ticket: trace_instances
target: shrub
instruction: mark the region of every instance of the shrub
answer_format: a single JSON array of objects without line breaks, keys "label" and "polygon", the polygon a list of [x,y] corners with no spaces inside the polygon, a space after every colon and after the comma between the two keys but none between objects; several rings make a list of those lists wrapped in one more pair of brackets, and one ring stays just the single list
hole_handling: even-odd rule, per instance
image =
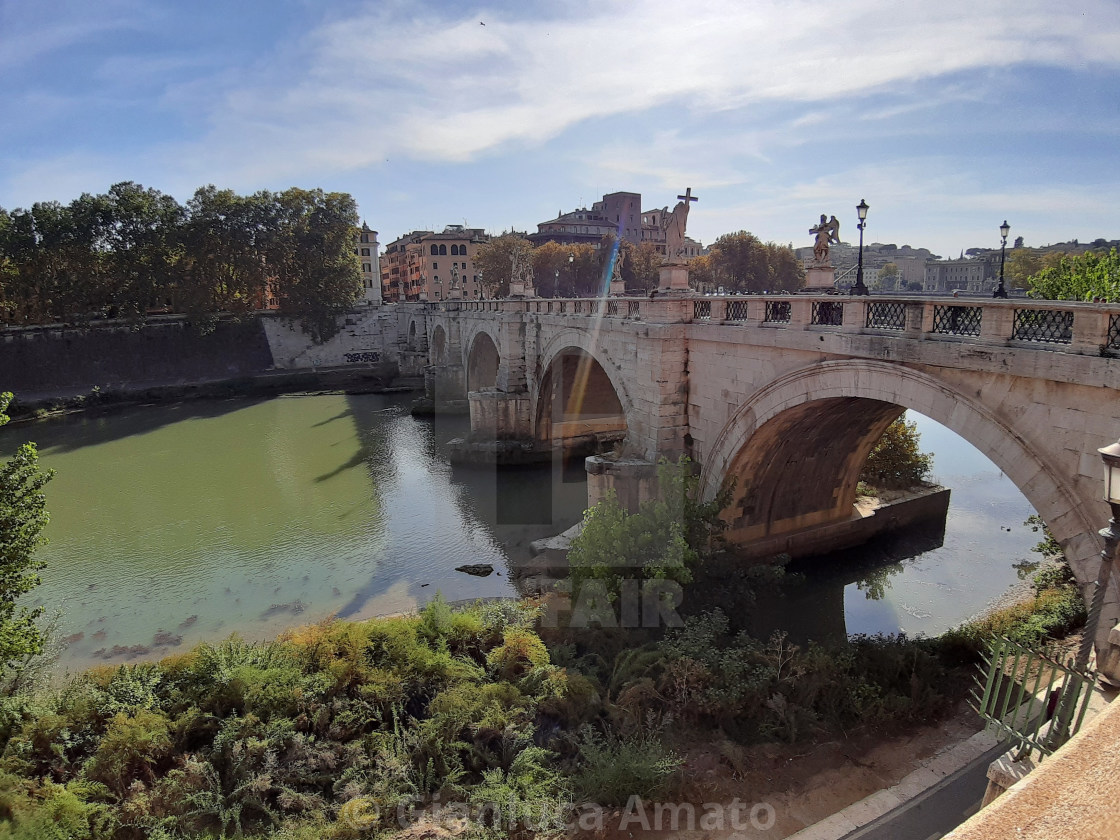
[{"label": "shrub", "polygon": [[164,714],[141,709],[132,717],[119,712],[112,720],[96,751],[84,769],[85,777],[100,782],[122,798],[136,779],[150,784],[154,781],[156,769],[172,752],[169,721]]},{"label": "shrub", "polygon": [[643,798],[656,797],[664,792],[672,775],[682,763],[682,759],[664,744],[657,733],[648,731],[627,736],[605,735],[588,726],[581,731],[580,768],[574,780],[574,786],[577,797],[604,805],[623,805],[633,794]]},{"label": "shrub", "polygon": [[500,680],[515,682],[534,668],[549,664],[549,654],[541,638],[530,630],[519,628],[509,628],[503,635],[502,644],[491,650],[487,656],[487,664]]}]

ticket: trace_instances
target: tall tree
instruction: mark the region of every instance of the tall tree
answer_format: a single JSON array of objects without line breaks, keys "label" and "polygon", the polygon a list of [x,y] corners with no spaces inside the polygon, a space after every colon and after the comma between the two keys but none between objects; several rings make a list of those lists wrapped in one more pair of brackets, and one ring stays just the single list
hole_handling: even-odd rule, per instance
[{"label": "tall tree", "polygon": [[267,207],[266,233],[261,244],[272,284],[279,299],[281,311],[299,319],[316,341],[324,341],[337,333],[339,319],[362,294],[360,262],[353,249],[358,227],[358,216],[355,202],[349,194],[291,188],[281,193],[261,193],[253,197]]},{"label": "tall tree", "polygon": [[[41,582],[37,573],[45,565],[33,558],[34,551],[45,543],[42,531],[48,521],[42,489],[53,474],[38,468],[36,447],[31,443],[24,443],[12,458],[0,464],[0,674],[18,662],[42,651],[43,641],[35,620],[42,614],[42,608],[29,609],[18,605],[17,600]],[[0,395],[0,427],[9,421],[6,411],[13,394],[6,392]]]},{"label": "tall tree", "polygon": [[269,273],[264,253],[266,224],[272,204],[271,197],[266,193],[243,198],[230,190],[219,190],[211,185],[197,190],[187,206],[188,217],[181,230],[182,259],[176,277],[175,300],[177,307],[191,314],[222,311],[244,312],[261,307],[268,292]]},{"label": "tall tree", "polygon": [[737,293],[756,293],[764,291],[795,291],[804,284],[804,271],[794,254],[791,247],[762,242],[754,235],[745,231],[720,236],[711,246],[708,261],[713,285],[723,285],[727,291]]},{"label": "tall tree", "polygon": [[482,274],[483,295],[491,299],[508,296],[512,269],[512,259],[516,253],[520,262],[533,260],[533,249],[530,241],[514,233],[505,233],[478,247],[475,264]]},{"label": "tall tree", "polygon": [[644,242],[636,246],[630,246],[626,248],[627,258],[624,268],[624,276],[627,290],[647,293],[659,287],[660,281],[660,268],[663,258],[656,245],[650,242]]}]

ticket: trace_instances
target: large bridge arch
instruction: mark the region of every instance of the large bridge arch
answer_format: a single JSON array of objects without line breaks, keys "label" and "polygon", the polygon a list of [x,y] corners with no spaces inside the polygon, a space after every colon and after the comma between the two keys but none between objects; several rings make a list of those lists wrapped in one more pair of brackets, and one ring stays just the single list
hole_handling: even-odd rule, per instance
[{"label": "large bridge arch", "polygon": [[786,518],[777,528],[808,527],[823,519],[810,508],[828,497],[832,503],[823,517],[837,513],[854,498],[854,482],[876,437],[904,409],[913,409],[950,428],[986,455],[1019,489],[1047,523],[1063,548],[1079,582],[1085,586],[1095,579],[1098,559],[1094,523],[1089,521],[1070,480],[1052,462],[1046,452],[1014,427],[1014,421],[987,408],[981,401],[925,373],[901,365],[865,360],[837,360],[818,363],[782,376],[746,398],[704,454],[700,485],[705,498],[712,498],[726,479],[736,478],[739,483],[728,511],[732,529],[747,537],[760,535],[760,519],[776,514]]},{"label": "large bridge arch", "polygon": [[466,359],[466,380],[468,393],[488,388],[495,388],[501,360],[497,342],[486,330],[479,330],[471,337]]},{"label": "large bridge arch", "polygon": [[633,409],[633,401],[623,376],[621,367],[587,330],[563,329],[554,333],[542,348],[538,356],[538,375],[534,377],[531,389],[532,393],[534,416],[536,415],[540,397],[540,387],[545,375],[560,354],[573,350],[578,350],[594,361],[608,379],[621,405],[623,413],[629,418]]}]

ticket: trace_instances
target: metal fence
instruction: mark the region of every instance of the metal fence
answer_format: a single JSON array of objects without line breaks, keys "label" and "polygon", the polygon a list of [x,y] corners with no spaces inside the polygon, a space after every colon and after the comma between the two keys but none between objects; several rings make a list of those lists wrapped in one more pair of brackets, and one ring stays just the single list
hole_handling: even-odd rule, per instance
[{"label": "metal fence", "polygon": [[972,692],[974,708],[987,723],[987,728],[1000,738],[1015,743],[1025,756],[1036,750],[1042,758],[1050,755],[1078,731],[1085,717],[1096,675],[1092,670],[1077,670],[1071,661],[1065,664],[1039,651],[1030,649],[1002,636],[991,641],[981,669],[982,679],[976,680],[977,689]]},{"label": "metal fence", "polygon": [[1012,335],[1012,339],[1032,342],[1066,344],[1071,343],[1074,312],[1064,310],[1025,309],[1016,309]]},{"label": "metal fence", "polygon": [[787,301],[766,301],[764,317],[764,321],[768,323],[790,323],[791,319],[792,307],[791,302]]},{"label": "metal fence", "polygon": [[814,301],[812,307],[812,317],[811,324],[816,325],[841,326],[843,322],[843,304],[839,302],[829,301]]},{"label": "metal fence", "polygon": [[1111,349],[1120,349],[1120,315],[1114,314],[1110,316],[1108,333],[1106,343],[1106,348]]},{"label": "metal fence", "polygon": [[637,318],[640,316],[641,302],[632,300],[633,301],[628,301],[628,317]]},{"label": "metal fence", "polygon": [[899,302],[870,302],[867,309],[866,328],[889,330],[904,330],[906,325],[906,304]]},{"label": "metal fence", "polygon": [[748,301],[739,299],[727,300],[726,319],[730,321],[746,321],[748,317]]},{"label": "metal fence", "polygon": [[711,300],[695,300],[693,316],[694,320],[710,320],[711,314]]},{"label": "metal fence", "polygon": [[982,308],[971,306],[949,306],[937,305],[934,309],[933,332],[939,334],[970,336],[980,336],[982,316]]}]

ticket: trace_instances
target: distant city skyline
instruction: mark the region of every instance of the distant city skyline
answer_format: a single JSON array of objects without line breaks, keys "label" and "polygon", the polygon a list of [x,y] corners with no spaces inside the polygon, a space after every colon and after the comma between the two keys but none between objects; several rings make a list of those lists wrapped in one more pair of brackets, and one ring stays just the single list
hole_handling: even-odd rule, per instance
[{"label": "distant city skyline", "polygon": [[924,247],[949,258],[970,247],[998,247],[1002,220],[1030,246],[1120,236],[1120,107],[1120,7],[1112,0],[1087,0],[1075,8],[1041,0],[899,4],[878,0],[680,4],[667,2],[463,3],[271,0],[175,2],[0,2],[0,103],[8,117],[0,126],[0,205],[9,209],[43,200],[66,201],[129,179],[188,200],[196,188],[209,183],[243,192],[296,186],[350,192],[383,243],[416,229],[442,230],[446,224],[534,232],[538,223],[616,191],[641,192],[644,210],[673,204],[687,186],[701,199],[690,213],[688,233],[707,244],[720,234],[746,229],[767,241],[807,246],[809,226],[823,213],[838,216],[844,241],[857,241],[855,205],[864,198],[870,206],[866,240]]}]

